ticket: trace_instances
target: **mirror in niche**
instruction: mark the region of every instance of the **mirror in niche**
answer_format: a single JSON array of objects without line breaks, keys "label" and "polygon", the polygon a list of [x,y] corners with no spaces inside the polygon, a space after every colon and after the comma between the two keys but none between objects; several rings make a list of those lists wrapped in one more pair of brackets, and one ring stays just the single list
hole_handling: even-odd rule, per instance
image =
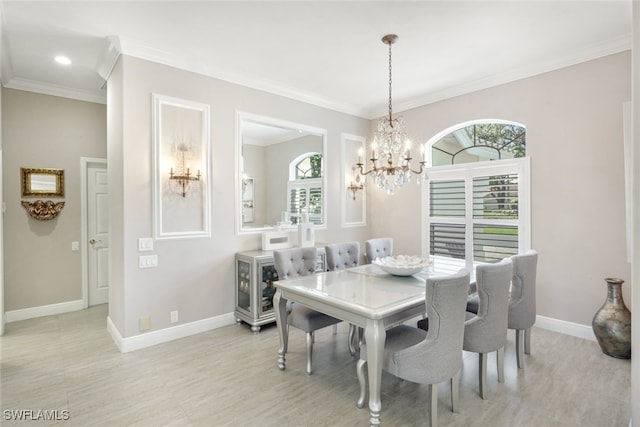
[{"label": "mirror in niche", "polygon": [[342,183],[343,181],[341,202],[342,208],[342,227],[357,227],[366,225],[366,198],[365,177],[360,176],[357,166],[355,166],[359,159],[359,153],[363,152],[365,148],[365,137],[347,134],[342,134],[341,142],[342,148],[341,159]]},{"label": "mirror in niche", "polygon": [[40,196],[41,197],[64,197],[64,169],[38,168],[27,168],[21,167],[21,187],[22,197]]},{"label": "mirror in niche", "polygon": [[238,113],[238,133],[239,161],[238,165],[239,217],[240,230],[249,232],[262,231],[278,226],[295,226],[307,215],[309,221],[318,226],[324,225],[326,200],[324,196],[325,180],[324,172],[325,144],[326,130],[246,113]]}]

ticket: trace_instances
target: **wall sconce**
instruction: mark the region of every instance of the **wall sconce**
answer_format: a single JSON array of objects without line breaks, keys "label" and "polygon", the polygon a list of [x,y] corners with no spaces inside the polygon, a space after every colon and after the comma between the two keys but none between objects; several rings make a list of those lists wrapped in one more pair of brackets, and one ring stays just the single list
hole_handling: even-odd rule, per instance
[{"label": "wall sconce", "polygon": [[353,166],[351,169],[351,179],[349,185],[347,185],[347,190],[351,191],[353,200],[356,200],[356,195],[357,191],[364,189],[364,184],[361,179],[357,166]]},{"label": "wall sconce", "polygon": [[352,199],[355,200],[356,198],[356,194],[358,190],[363,190],[364,186],[362,183],[356,183],[353,181],[351,181],[351,182],[347,187],[348,190],[352,192]]},{"label": "wall sconce", "polygon": [[184,143],[180,143],[176,149],[176,159],[179,166],[177,167],[175,173],[172,167],[170,171],[170,185],[174,192],[182,195],[182,197],[186,197],[186,195],[192,188],[192,183],[200,180],[201,176],[199,169],[195,175],[192,174],[188,165],[188,160],[191,158],[192,154],[189,146]]}]

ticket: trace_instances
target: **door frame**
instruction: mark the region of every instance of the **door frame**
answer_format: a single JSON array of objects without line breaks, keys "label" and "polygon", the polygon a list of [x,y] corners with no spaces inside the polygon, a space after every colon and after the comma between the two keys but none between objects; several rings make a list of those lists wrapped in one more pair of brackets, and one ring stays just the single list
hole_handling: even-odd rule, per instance
[{"label": "door frame", "polygon": [[89,236],[88,235],[88,193],[88,171],[89,167],[99,165],[107,167],[107,159],[102,158],[80,157],[81,167],[80,166],[81,175],[81,253],[82,275],[82,294],[83,308],[89,308],[89,292],[88,245]]}]

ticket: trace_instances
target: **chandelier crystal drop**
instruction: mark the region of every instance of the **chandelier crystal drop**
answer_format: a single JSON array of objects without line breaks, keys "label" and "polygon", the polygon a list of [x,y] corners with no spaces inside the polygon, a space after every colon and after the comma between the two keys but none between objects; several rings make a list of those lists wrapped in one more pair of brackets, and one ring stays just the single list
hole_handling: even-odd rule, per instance
[{"label": "chandelier crystal drop", "polygon": [[382,37],[382,42],[389,46],[389,93],[388,116],[380,119],[371,139],[370,148],[370,155],[371,169],[365,171],[363,160],[363,153],[359,150],[357,168],[363,177],[369,175],[375,186],[381,189],[385,189],[388,195],[392,195],[396,189],[411,181],[413,174],[421,175],[422,180],[428,179],[424,167],[426,163],[425,158],[424,146],[421,144],[421,159],[418,170],[411,169],[411,155],[412,143],[405,130],[405,123],[402,115],[393,119],[392,106],[392,64],[391,45],[397,41],[398,35],[390,34]]}]

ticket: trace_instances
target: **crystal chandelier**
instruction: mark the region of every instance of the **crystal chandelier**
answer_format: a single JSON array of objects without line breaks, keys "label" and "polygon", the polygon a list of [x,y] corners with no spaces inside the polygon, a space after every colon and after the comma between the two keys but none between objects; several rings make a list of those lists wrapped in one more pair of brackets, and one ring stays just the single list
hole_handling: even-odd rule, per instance
[{"label": "crystal chandelier", "polygon": [[[406,136],[404,119],[400,116],[393,118],[392,109],[392,64],[391,45],[397,41],[398,35],[390,34],[382,37],[382,42],[389,46],[389,92],[388,117],[384,117],[379,120],[371,142],[371,169],[365,171],[362,156],[362,149],[358,153],[358,161],[356,165],[359,170],[357,181],[370,175],[373,182],[379,189],[386,189],[387,195],[392,195],[395,189],[401,187],[406,183],[410,182],[413,174],[421,175],[422,179],[426,181],[427,177],[424,167],[426,163],[425,158],[424,146],[421,144],[421,159],[418,170],[412,170],[411,165],[411,140]],[[377,161],[382,162],[380,166]]]}]

